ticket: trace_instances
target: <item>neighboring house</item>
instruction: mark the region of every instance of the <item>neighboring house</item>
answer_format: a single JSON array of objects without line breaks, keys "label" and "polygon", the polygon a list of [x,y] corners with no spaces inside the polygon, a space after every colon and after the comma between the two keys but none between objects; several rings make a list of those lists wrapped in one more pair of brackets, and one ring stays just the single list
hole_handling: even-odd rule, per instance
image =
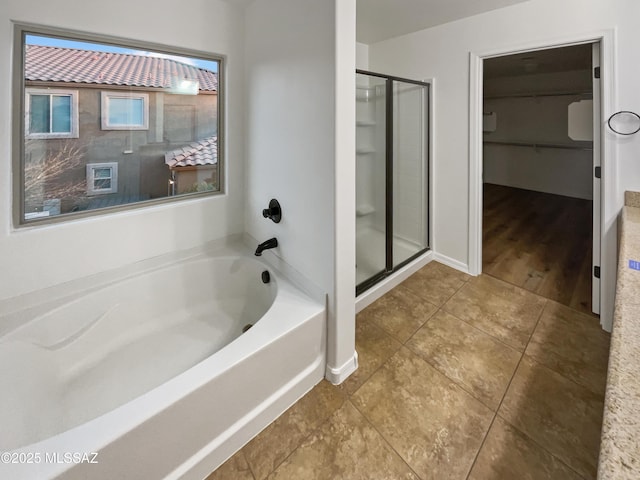
[{"label": "neighboring house", "polygon": [[167,153],[165,156],[165,162],[171,171],[170,190],[171,195],[194,192],[193,191],[211,190],[214,183],[214,179],[218,179],[217,144],[217,137],[214,136]]},{"label": "neighboring house", "polygon": [[[206,189],[217,189],[217,73],[176,61],[171,58],[27,45],[25,61],[25,198],[27,211],[50,209],[52,214],[131,202],[201,189],[197,183],[207,182]],[[169,153],[181,147],[193,148],[192,144],[206,146],[208,154],[191,156],[192,160],[169,161]],[[178,190],[172,185],[177,179],[181,185]],[[37,172],[48,172],[37,177]]]}]

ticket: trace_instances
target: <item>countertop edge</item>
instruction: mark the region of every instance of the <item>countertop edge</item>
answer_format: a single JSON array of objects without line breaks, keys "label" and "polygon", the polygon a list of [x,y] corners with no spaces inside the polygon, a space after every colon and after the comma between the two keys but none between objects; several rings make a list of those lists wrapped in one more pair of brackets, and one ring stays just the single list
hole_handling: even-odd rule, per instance
[{"label": "countertop edge", "polygon": [[610,350],[598,470],[598,479],[637,480],[640,476],[640,382],[638,378],[640,374],[640,270],[636,270],[633,261],[640,261],[640,192],[625,192],[625,206],[622,211],[620,225],[620,237],[614,318]]}]

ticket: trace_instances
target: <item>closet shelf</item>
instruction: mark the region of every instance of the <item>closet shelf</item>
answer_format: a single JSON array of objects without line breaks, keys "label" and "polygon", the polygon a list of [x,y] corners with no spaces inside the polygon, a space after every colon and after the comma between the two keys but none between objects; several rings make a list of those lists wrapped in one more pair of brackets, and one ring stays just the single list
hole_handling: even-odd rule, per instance
[{"label": "closet shelf", "polygon": [[541,143],[523,142],[499,141],[486,140],[482,143],[492,145],[512,146],[519,147],[525,147],[537,149],[539,148],[560,149],[574,150],[591,151],[593,150],[592,146],[588,145],[577,145],[559,144],[540,142]]}]

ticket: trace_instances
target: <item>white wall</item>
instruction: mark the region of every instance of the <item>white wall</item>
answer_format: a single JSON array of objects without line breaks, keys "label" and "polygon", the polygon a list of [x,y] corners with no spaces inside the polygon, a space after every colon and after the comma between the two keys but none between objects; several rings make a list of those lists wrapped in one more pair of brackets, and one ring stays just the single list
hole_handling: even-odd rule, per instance
[{"label": "white wall", "polygon": [[[355,2],[340,0],[335,3],[315,0],[256,0],[247,7],[246,16],[247,141],[247,205],[245,215],[247,233],[260,241],[276,236],[280,245],[274,253],[329,294],[328,369],[339,370],[354,357],[354,291],[355,281],[354,198],[355,106],[354,83],[355,47]],[[284,219],[278,225],[261,217],[261,211],[274,196],[281,202]],[[338,50],[335,43],[339,41],[348,48]],[[349,218],[340,219],[348,210]],[[337,23],[344,22],[339,29]]]},{"label": "white wall", "polygon": [[[531,0],[523,3],[371,45],[369,51],[370,69],[410,78],[435,78],[438,83],[435,100],[439,106],[434,119],[435,136],[434,169],[434,251],[465,264],[469,262],[469,135],[469,52],[511,51],[531,44],[558,44],[573,36],[585,36],[615,28],[616,72],[616,82],[617,102],[610,111],[603,112],[604,120],[617,109],[640,110],[640,66],[636,47],[640,42],[640,30],[637,25],[640,14],[640,2],[633,0]],[[622,204],[624,189],[640,189],[640,135],[625,139],[606,133],[604,142],[616,142],[618,154],[616,164],[605,166],[604,171],[615,177],[616,192],[606,192],[610,198],[604,220],[608,229],[605,235],[611,236],[617,214]]]},{"label": "white wall", "polygon": [[585,150],[554,149],[498,145],[486,144],[483,151],[484,159],[483,182],[488,183],[582,199],[591,200],[593,196],[592,159],[591,151]]},{"label": "white wall", "polygon": [[[175,2],[168,0],[113,0],[107,5],[96,0],[43,2],[39,0],[4,0],[0,5],[0,104],[0,258],[0,300],[128,264],[168,252],[193,247],[214,239],[243,231],[243,186],[243,104],[244,94],[243,79],[244,59],[242,11],[235,6],[219,0],[184,0],[177,9]],[[43,227],[12,229],[11,210],[11,81],[12,25],[11,20],[45,25],[158,43],[227,55],[226,129],[227,193],[221,196],[139,209]]]},{"label": "white wall", "polygon": [[363,70],[368,70],[369,66],[369,46],[365,44],[357,42],[356,45],[356,68]]}]

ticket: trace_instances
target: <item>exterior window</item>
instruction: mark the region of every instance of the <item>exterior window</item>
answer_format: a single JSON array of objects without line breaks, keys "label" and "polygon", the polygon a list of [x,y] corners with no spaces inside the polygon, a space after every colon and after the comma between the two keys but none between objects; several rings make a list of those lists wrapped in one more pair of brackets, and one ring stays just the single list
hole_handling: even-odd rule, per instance
[{"label": "exterior window", "polygon": [[13,220],[16,227],[67,220],[163,202],[216,195],[224,191],[222,107],[224,103],[224,57],[149,44],[132,45],[109,38],[102,42],[93,34],[85,35],[51,28],[15,24],[17,42],[14,55],[13,112],[17,125],[13,125]]},{"label": "exterior window", "polygon": [[86,166],[87,188],[87,194],[90,195],[106,194],[117,193],[118,173],[118,164],[114,162],[107,163],[101,163],[89,164]]},{"label": "exterior window", "polygon": [[27,89],[25,101],[26,109],[26,138],[78,138],[77,99],[77,91],[40,89]]},{"label": "exterior window", "polygon": [[149,94],[102,92],[101,96],[102,120],[102,130],[148,130]]}]

